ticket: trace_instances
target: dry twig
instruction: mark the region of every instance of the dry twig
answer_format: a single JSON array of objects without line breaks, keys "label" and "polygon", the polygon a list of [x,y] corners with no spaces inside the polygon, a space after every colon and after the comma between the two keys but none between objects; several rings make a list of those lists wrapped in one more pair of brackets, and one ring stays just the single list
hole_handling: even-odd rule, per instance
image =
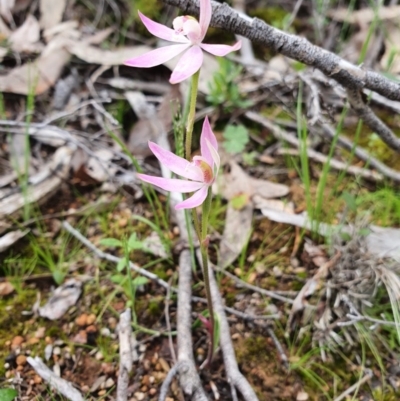
[{"label": "dry twig", "polygon": [[132,369],[133,360],[132,357],[132,351],[131,347],[132,343],[131,311],[128,307],[120,316],[120,320],[118,328],[119,341],[119,345],[120,363],[117,387],[117,392],[116,401],[125,401],[128,399],[128,395],[129,375]]},{"label": "dry twig", "polygon": [[59,377],[44,364],[40,357],[31,358],[33,357],[28,357],[27,359],[28,363],[32,366],[39,376],[43,378],[50,386],[67,398],[72,401],[84,401],[84,399],[79,391],[73,387],[70,383],[63,379]]}]

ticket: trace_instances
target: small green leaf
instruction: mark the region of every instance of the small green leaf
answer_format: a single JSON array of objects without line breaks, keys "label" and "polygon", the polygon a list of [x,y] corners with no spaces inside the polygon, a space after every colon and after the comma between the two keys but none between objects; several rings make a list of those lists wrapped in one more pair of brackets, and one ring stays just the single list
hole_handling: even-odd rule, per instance
[{"label": "small green leaf", "polygon": [[113,283],[120,284],[120,285],[124,283],[125,280],[126,282],[126,277],[124,275],[118,274],[114,274],[116,275],[112,275],[111,278],[110,278]]},{"label": "small green leaf", "polygon": [[249,204],[250,199],[248,194],[244,193],[241,193],[232,198],[230,202],[231,202],[232,207],[236,210],[241,210],[248,204]]},{"label": "small green leaf", "polygon": [[18,396],[18,392],[14,389],[9,388],[7,389],[0,389],[0,401],[12,401]]},{"label": "small green leaf", "polygon": [[223,136],[225,140],[223,145],[227,152],[233,154],[242,152],[245,148],[249,141],[248,129],[242,125],[235,126],[233,125],[228,125],[224,131]]},{"label": "small green leaf", "polygon": [[345,202],[347,206],[351,211],[356,212],[357,208],[357,205],[355,197],[350,193],[346,191],[344,191],[341,197]]},{"label": "small green leaf", "polygon": [[121,258],[123,259],[120,259],[118,263],[116,268],[118,272],[119,272],[123,271],[126,267],[128,263],[127,259],[125,258]]},{"label": "small green leaf", "polygon": [[145,277],[141,276],[137,276],[132,282],[132,284],[134,287],[138,287],[147,284],[149,281],[150,280]]},{"label": "small green leaf", "polygon": [[122,242],[120,240],[113,238],[105,238],[100,240],[100,244],[107,247],[120,247],[122,246]]},{"label": "small green leaf", "polygon": [[143,249],[143,245],[142,241],[138,240],[136,233],[132,233],[128,241],[128,247],[129,251],[140,249]]},{"label": "small green leaf", "polygon": [[[52,274],[53,276],[54,281],[59,285],[62,284],[63,281],[65,277],[65,273],[60,270],[54,270]],[[1,398],[0,400],[1,401]]]}]

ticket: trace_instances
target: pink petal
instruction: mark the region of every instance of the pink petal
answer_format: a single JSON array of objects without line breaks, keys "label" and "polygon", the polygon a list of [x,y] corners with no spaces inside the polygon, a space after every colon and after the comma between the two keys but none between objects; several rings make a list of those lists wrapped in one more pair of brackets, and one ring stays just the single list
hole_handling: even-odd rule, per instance
[{"label": "pink petal", "polygon": [[211,0],[200,0],[200,16],[199,21],[201,29],[201,38],[200,40],[201,42],[204,38],[208,29],[211,20],[212,12]]},{"label": "pink petal", "polygon": [[144,15],[139,11],[138,14],[143,23],[151,34],[162,39],[169,41],[183,43],[189,43],[188,39],[183,36],[178,34],[172,29],[164,25],[158,23],[150,19]]},{"label": "pink petal", "polygon": [[206,159],[207,163],[211,166],[213,166],[213,158],[209,148],[207,145],[207,139],[211,145],[216,149],[214,150],[218,150],[218,143],[209,123],[208,117],[206,116],[204,120],[201,134],[200,139],[201,155]]},{"label": "pink petal", "polygon": [[220,56],[222,57],[230,53],[231,52],[238,50],[241,48],[241,41],[239,41],[234,45],[233,46],[225,45],[203,44],[200,44],[200,47],[206,51],[216,56]]},{"label": "pink petal", "polygon": [[220,165],[220,157],[216,149],[213,147],[208,139],[206,139],[206,142],[209,150],[211,154],[212,160],[213,158],[213,163],[210,165],[213,166],[213,170],[214,176],[218,174],[218,172]]},{"label": "pink petal", "polygon": [[167,178],[151,176],[137,173],[136,176],[143,181],[159,187],[167,191],[177,192],[184,193],[192,192],[196,191],[201,188],[204,184],[199,182],[182,180],[180,179],[167,179]]},{"label": "pink petal", "polygon": [[202,204],[206,198],[207,197],[208,189],[209,187],[205,185],[190,197],[184,201],[177,204],[175,207],[176,210],[183,209],[191,209],[196,207]]},{"label": "pink petal", "polygon": [[175,84],[183,81],[197,72],[200,68],[202,64],[203,60],[203,53],[199,46],[196,45],[191,47],[180,59],[177,64],[170,78],[170,83]]},{"label": "pink petal", "polygon": [[180,157],[169,151],[164,149],[155,143],[149,141],[149,147],[158,160],[169,169],[176,174],[192,180],[199,181],[203,181],[203,174],[200,168],[192,164],[188,161]]},{"label": "pink petal", "polygon": [[171,59],[176,56],[182,52],[190,46],[190,44],[184,44],[180,45],[174,45],[162,47],[151,51],[147,53],[137,57],[127,60],[124,64],[129,66],[136,67],[148,68],[156,66],[161,64]]}]

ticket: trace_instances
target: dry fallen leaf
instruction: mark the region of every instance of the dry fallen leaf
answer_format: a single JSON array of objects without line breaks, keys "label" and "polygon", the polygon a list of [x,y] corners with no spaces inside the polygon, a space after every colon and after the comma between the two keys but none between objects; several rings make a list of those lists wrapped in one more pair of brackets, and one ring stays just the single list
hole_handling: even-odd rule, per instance
[{"label": "dry fallen leaf", "polygon": [[28,7],[32,0],[0,0],[0,15],[8,22],[10,22],[12,18],[12,14],[23,10]]},{"label": "dry fallen leaf", "polygon": [[26,134],[14,134],[9,137],[9,147],[10,161],[13,168],[19,177],[20,176],[28,172],[30,164],[30,152],[28,139]]},{"label": "dry fallen leaf", "polygon": [[38,22],[36,18],[32,15],[28,15],[28,16],[22,25],[9,36],[9,42],[13,51],[20,52],[35,53],[39,52],[43,49],[44,45],[40,42],[40,27]]},{"label": "dry fallen leaf", "polygon": [[177,106],[181,101],[181,97],[179,89],[179,85],[172,85],[169,91],[164,96],[157,113],[154,108],[146,103],[143,95],[139,92],[125,92],[126,97],[140,120],[132,126],[128,141],[128,149],[136,156],[146,157],[152,154],[148,146],[148,140],[156,141],[161,132],[168,132],[172,127],[172,123],[173,117],[177,110]]},{"label": "dry fallen leaf", "polygon": [[111,50],[107,50],[91,45],[84,41],[70,41],[66,48],[69,52],[87,63],[103,65],[121,65],[128,59],[145,53],[151,50],[151,48],[147,46],[142,46],[122,47]]},{"label": "dry fallen leaf", "polygon": [[5,75],[0,77],[0,91],[26,95],[34,91],[35,94],[38,95],[43,93],[53,86],[61,74],[64,67],[68,62],[71,56],[64,48],[66,38],[62,37],[55,37],[44,49],[41,55],[34,61],[15,68]]},{"label": "dry fallen leaf", "polygon": [[48,301],[43,307],[38,307],[39,316],[47,318],[51,320],[56,320],[62,317],[67,311],[71,307],[75,305],[79,298],[81,294],[82,290],[82,282],[74,278],[67,281],[62,285],[55,290],[52,295]]},{"label": "dry fallen leaf", "polygon": [[6,281],[4,282],[0,282],[0,297],[2,296],[6,296],[10,294],[14,291],[14,287],[13,286],[10,282]]},{"label": "dry fallen leaf", "polygon": [[41,16],[40,19],[40,26],[44,29],[52,28],[58,24],[62,21],[62,17],[68,0],[56,0],[58,1],[50,0],[40,0],[40,4],[39,2]]},{"label": "dry fallen leaf", "polygon": [[94,152],[87,162],[85,168],[85,173],[93,179],[98,182],[103,182],[108,180],[112,177],[117,173],[117,167],[111,163],[114,156],[114,153],[109,149],[101,149]]},{"label": "dry fallen leaf", "polygon": [[5,20],[9,22],[12,18],[12,14],[11,12],[15,4],[15,0],[0,0],[0,14]]},{"label": "dry fallen leaf", "polygon": [[233,207],[232,202],[229,202],[226,217],[226,222],[222,238],[220,244],[220,252],[219,266],[224,268],[230,265],[240,254],[247,243],[252,229],[253,207],[251,203],[247,204],[239,210]]},{"label": "dry fallen leaf", "polygon": [[278,184],[265,180],[252,178],[235,162],[231,160],[229,163],[230,168],[230,172],[219,177],[217,184],[218,192],[223,195],[226,199],[230,200],[240,194],[247,194],[251,198],[257,195],[265,199],[275,198],[284,196],[289,193],[289,189],[286,185]]},{"label": "dry fallen leaf", "polygon": [[20,239],[26,235],[30,230],[23,230],[25,231],[19,230],[15,230],[17,231],[12,231],[8,233],[1,237],[0,238],[0,253],[6,250]]}]

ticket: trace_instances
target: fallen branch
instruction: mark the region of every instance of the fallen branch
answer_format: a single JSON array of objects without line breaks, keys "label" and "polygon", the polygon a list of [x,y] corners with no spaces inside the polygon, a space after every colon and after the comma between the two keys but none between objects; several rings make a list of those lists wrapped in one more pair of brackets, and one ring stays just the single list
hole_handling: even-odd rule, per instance
[{"label": "fallen branch", "polygon": [[[373,168],[386,177],[396,182],[400,182],[400,172],[397,171],[387,166],[374,157],[366,151],[352,142],[351,140],[340,135],[337,139],[337,145],[349,151],[354,153],[355,156]],[[322,131],[324,135],[331,139],[333,139],[337,134],[334,129],[334,128],[327,124],[321,124]]]},{"label": "fallen branch", "polygon": [[116,401],[125,401],[128,399],[128,395],[129,375],[132,369],[133,360],[132,355],[132,340],[131,311],[128,307],[120,316],[120,321],[118,326],[119,344],[119,348],[120,362],[118,379],[117,386],[117,392]]},{"label": "fallen branch", "polygon": [[[122,258],[117,257],[109,253],[104,252],[95,246],[92,242],[82,235],[79,231],[74,228],[65,220],[62,225],[64,229],[65,229],[89,249],[98,257],[116,264],[121,263]],[[137,273],[145,277],[172,292],[177,293],[178,289],[170,285],[156,275],[146,270],[141,268],[132,262],[130,262],[130,268]],[[235,309],[225,306],[225,310],[229,313],[245,320],[270,319],[278,318],[275,315],[261,316],[246,314]],[[207,303],[207,299],[195,296],[192,296],[190,301],[195,302]]]},{"label": "fallen branch", "polygon": [[357,89],[348,89],[347,91],[348,99],[352,107],[358,115],[365,123],[372,130],[391,148],[395,150],[400,151],[400,139],[394,134],[390,128],[377,117],[370,107],[367,106],[363,100],[361,92]]},{"label": "fallen branch", "polygon": [[[81,242],[88,248],[97,256],[101,259],[107,260],[117,264],[122,260],[122,259],[108,253],[102,251],[98,248],[78,231],[71,226],[67,221],[63,221],[62,225],[64,229],[65,229]],[[168,283],[160,278],[156,275],[146,270],[141,268],[135,264],[129,261],[129,265],[132,270],[154,282],[163,287],[167,289],[170,287]]]},{"label": "fallen branch", "polygon": [[[400,182],[400,173],[388,167],[373,157],[367,152],[357,146],[346,138],[339,136],[337,142],[338,145],[350,151],[353,151],[356,156],[370,165],[387,177],[397,182]],[[251,111],[246,111],[245,116],[251,120],[260,124],[271,131],[271,132],[277,140],[283,141],[295,147],[299,148],[300,144],[299,140],[295,137],[286,132],[266,118],[255,112]],[[348,166],[348,171],[354,174],[359,174],[367,178],[373,179],[378,181],[382,178],[381,175],[369,170],[363,169],[358,170],[353,166]],[[332,127],[322,123],[322,128],[325,134],[332,140],[336,135]],[[311,149],[307,149],[307,155],[310,157],[322,162],[325,156]],[[345,168],[342,163],[331,159],[330,161],[333,167],[337,169]]]},{"label": "fallen branch", "polygon": [[226,270],[227,269],[222,269],[217,266],[213,266],[213,269],[223,274],[228,277],[236,283],[237,285],[259,293],[274,299],[287,303],[293,304],[294,300],[291,299],[278,294],[272,291],[266,290],[262,288],[253,285],[245,282]]},{"label": "fallen branch", "polygon": [[72,401],[84,401],[84,399],[79,391],[72,386],[72,384],[63,379],[59,377],[43,363],[42,359],[38,357],[33,358],[28,356],[27,361],[34,369],[39,376],[48,383],[54,389],[67,398]]},{"label": "fallen branch", "polygon": [[[361,177],[367,179],[375,181],[383,181],[383,175],[377,172],[369,170],[369,169],[351,165],[329,157],[323,154],[312,149],[307,149],[307,154],[309,159],[313,160],[322,164],[329,163],[331,168],[340,171],[345,171],[346,173]],[[300,151],[296,149],[279,148],[276,154],[282,155],[300,156]]]}]

